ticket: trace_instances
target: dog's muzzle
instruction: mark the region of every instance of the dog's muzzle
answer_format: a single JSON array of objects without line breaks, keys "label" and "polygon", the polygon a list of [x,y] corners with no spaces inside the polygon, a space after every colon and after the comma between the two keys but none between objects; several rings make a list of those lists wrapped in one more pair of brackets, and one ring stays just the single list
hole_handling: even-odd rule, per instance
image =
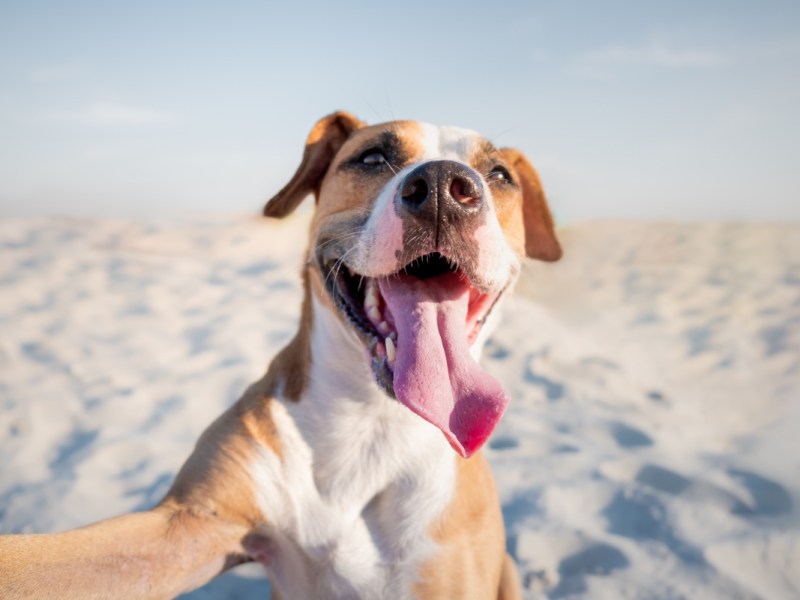
[{"label": "dog's muzzle", "polygon": [[464,237],[470,237],[470,233],[485,219],[487,202],[482,182],[478,173],[466,165],[450,160],[437,160],[424,163],[410,171],[401,183],[395,198],[395,212],[405,223],[406,241],[403,259],[411,259],[413,254],[427,247],[448,255],[460,255],[460,262],[471,262],[469,253],[460,242]]}]

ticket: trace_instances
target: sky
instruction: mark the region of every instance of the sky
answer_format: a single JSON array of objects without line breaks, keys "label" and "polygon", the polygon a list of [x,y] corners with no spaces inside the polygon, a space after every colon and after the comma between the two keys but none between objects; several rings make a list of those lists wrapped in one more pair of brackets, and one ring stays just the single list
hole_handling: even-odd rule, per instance
[{"label": "sky", "polygon": [[304,139],[316,119],[342,108],[371,123],[404,117],[476,129],[500,146],[517,146],[536,164],[559,223],[601,218],[692,220],[800,221],[800,1],[692,1],[364,2],[334,3],[294,2],[53,2],[0,0],[0,216],[51,215],[152,218],[193,213],[254,213],[289,179],[301,156]]}]

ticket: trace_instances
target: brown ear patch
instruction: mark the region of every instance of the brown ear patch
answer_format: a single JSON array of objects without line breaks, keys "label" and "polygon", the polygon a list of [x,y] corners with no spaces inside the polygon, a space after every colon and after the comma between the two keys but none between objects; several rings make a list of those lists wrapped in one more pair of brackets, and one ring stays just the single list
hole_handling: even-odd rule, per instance
[{"label": "brown ear patch", "polygon": [[562,250],[555,233],[553,219],[546,201],[541,182],[535,169],[521,152],[512,148],[503,148],[500,152],[516,175],[516,179],[522,190],[523,198],[522,210],[525,233],[525,249],[527,257],[550,262],[558,260],[562,255]]},{"label": "brown ear patch", "polygon": [[281,218],[292,212],[308,194],[319,192],[319,187],[335,155],[353,131],[364,127],[364,123],[347,112],[339,111],[323,118],[317,122],[308,135],[302,160],[300,165],[291,180],[273,198],[268,201],[263,210],[265,216]]}]

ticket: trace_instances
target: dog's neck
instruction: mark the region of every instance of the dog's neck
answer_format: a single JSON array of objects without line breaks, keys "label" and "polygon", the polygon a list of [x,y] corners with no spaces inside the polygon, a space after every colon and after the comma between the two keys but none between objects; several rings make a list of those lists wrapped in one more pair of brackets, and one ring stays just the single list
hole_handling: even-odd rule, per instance
[{"label": "dog's neck", "polygon": [[[314,480],[320,495],[343,506],[363,506],[402,475],[421,467],[424,462],[431,464],[455,460],[453,452],[440,431],[385,394],[374,380],[363,344],[350,329],[335,316],[330,307],[311,293],[309,304],[311,321],[307,328],[302,322],[297,336],[291,343],[312,348],[303,392],[297,400],[287,399],[281,403],[293,418],[299,435],[310,452]],[[278,385],[278,398],[285,398]],[[297,339],[307,335],[307,340]]]},{"label": "dog's neck", "polygon": [[363,344],[352,330],[333,314],[331,308],[316,297],[312,296],[313,317],[310,334],[310,343],[313,350],[309,374],[307,398],[323,410],[338,410],[340,403],[353,403],[364,406],[384,405],[392,402],[380,389],[375,381],[370,368],[368,355]]}]

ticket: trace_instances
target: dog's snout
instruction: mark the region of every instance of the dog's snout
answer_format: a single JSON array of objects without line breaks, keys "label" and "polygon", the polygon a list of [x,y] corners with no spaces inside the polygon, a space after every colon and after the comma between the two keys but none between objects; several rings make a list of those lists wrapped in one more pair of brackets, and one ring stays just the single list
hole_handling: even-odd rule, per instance
[{"label": "dog's snout", "polygon": [[479,211],[484,201],[481,182],[478,174],[466,165],[452,160],[438,160],[425,163],[414,169],[407,175],[400,188],[399,195],[402,210],[419,219],[432,221],[471,214]]}]

